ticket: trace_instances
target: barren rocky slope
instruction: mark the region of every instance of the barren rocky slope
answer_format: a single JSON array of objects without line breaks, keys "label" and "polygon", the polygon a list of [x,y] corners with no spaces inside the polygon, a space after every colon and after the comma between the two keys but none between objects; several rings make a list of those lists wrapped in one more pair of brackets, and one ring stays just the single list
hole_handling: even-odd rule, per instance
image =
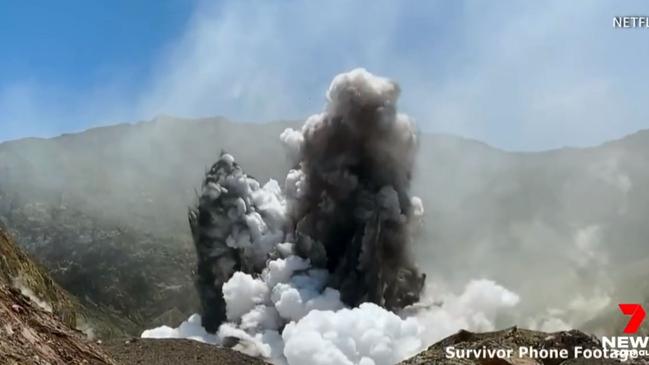
[{"label": "barren rocky slope", "polygon": [[80,331],[72,329],[84,321],[90,322],[89,312],[80,306],[77,301],[61,288],[36,264],[19,248],[14,244],[6,233],[0,229],[0,364],[13,365],[115,364],[108,355],[95,344],[88,340],[86,335]]},{"label": "barren rocky slope", "polygon": [[7,365],[55,365],[98,364],[117,365],[102,349],[92,342],[87,340],[83,333],[71,329],[54,314],[42,309],[32,300],[21,294],[19,290],[0,284],[0,321],[2,328],[0,328],[0,364]]},{"label": "barren rocky slope", "polygon": [[131,324],[100,308],[88,309],[55,282],[40,265],[34,262],[31,257],[15,244],[10,236],[0,227],[0,365],[124,365],[207,364],[260,365],[265,362],[231,350],[187,340],[115,340],[105,343],[103,347],[87,336],[96,331],[105,337],[123,336],[127,333],[121,329]]},{"label": "barren rocky slope", "polygon": [[[80,300],[86,307],[99,308],[106,312],[119,314],[121,335],[138,336],[142,329],[167,324],[174,325],[179,323],[196,310],[194,305],[196,294],[191,277],[195,259],[192,247],[168,238],[162,238],[136,230],[127,226],[112,225],[69,207],[54,208],[39,204],[30,204],[21,209],[17,209],[7,218],[8,224],[20,242],[36,257],[47,266],[53,279]],[[104,331],[104,337],[115,337]]]},{"label": "barren rocky slope", "polygon": [[113,357],[117,361],[123,365],[270,365],[263,361],[233,350],[190,340],[172,340],[133,339],[129,340],[113,340],[106,342],[103,346]]},{"label": "barren rocky slope", "polygon": [[56,315],[62,322],[72,328],[77,328],[83,330],[91,337],[98,336],[104,337],[123,336],[128,334],[128,328],[133,325],[119,317],[116,313],[91,303],[85,305],[74,296],[60,286],[41,265],[37,263],[20,247],[14,241],[0,224],[0,283],[19,289],[25,295],[31,298],[34,303]]},{"label": "barren rocky slope", "polygon": [[76,326],[78,308],[68,294],[54,282],[44,270],[32,261],[30,257],[21,249],[14,244],[8,234],[0,228],[0,283],[20,288],[27,294],[34,298],[38,298],[41,306],[47,308],[54,313],[65,323],[70,326]]}]

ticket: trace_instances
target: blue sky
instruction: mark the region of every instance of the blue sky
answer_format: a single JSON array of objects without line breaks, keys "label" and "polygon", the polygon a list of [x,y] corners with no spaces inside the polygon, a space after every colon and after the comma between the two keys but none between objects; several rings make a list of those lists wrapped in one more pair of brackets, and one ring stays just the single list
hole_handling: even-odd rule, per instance
[{"label": "blue sky", "polygon": [[280,119],[301,119],[322,109],[326,87],[334,75],[358,66],[398,81],[402,87],[401,110],[411,115],[423,131],[449,133],[475,138],[507,150],[538,150],[568,146],[593,145],[649,127],[647,89],[649,82],[649,29],[619,30],[612,27],[613,15],[649,15],[649,3],[640,1],[552,1],[542,2],[500,1],[332,1],[264,0],[198,1],[180,0],[66,1],[50,2],[25,0],[0,2],[0,141],[31,136],[52,136],[100,125],[147,120],[162,114],[190,117],[221,115],[240,121],[259,122]]}]

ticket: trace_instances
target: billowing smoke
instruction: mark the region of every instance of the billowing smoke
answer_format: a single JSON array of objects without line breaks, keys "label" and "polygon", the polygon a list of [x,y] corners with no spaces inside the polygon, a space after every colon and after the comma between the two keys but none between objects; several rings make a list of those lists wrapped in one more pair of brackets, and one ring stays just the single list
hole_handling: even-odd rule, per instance
[{"label": "billowing smoke", "polygon": [[408,194],[417,142],[413,123],[404,115],[397,113],[396,105],[400,90],[396,83],[358,69],[335,77],[329,89],[324,112],[310,117],[300,131],[288,129],[281,135],[295,164],[287,175],[284,190],[273,180],[262,186],[252,177],[245,174],[233,157],[225,152],[207,173],[197,207],[190,211],[189,218],[198,257],[197,286],[202,302],[202,316],[195,315],[176,329],[165,327],[143,332],[143,337],[185,337],[228,346],[277,363],[300,364],[393,364],[417,352],[434,341],[461,328],[493,330],[499,309],[517,304],[519,296],[488,280],[471,281],[463,293],[430,293],[422,300],[425,276],[417,270],[410,255],[409,245],[424,212],[421,200]]},{"label": "billowing smoke", "polygon": [[286,185],[288,203],[284,202],[277,184],[272,181],[262,188],[254,179],[245,175],[232,156],[224,153],[207,174],[197,209],[190,212],[190,222],[198,255],[198,288],[203,306],[203,324],[208,331],[215,332],[227,316],[222,285],[236,273],[261,274],[271,253],[278,255],[274,247],[284,240],[294,243],[294,253],[308,262],[301,270],[309,268],[326,270],[328,277],[326,285],[339,291],[343,302],[351,307],[368,301],[395,311],[418,301],[425,277],[416,270],[408,251],[413,222],[423,212],[420,201],[408,195],[416,147],[416,137],[413,125],[406,115],[397,114],[396,105],[400,90],[395,82],[369,74],[366,70],[358,69],[334,78],[328,93],[325,111],[309,118],[300,132],[288,128],[281,137],[296,160],[295,168],[288,173]]},{"label": "billowing smoke", "polygon": [[288,129],[281,136],[297,157],[296,169],[289,172],[289,218],[295,231],[296,249],[298,255],[309,258],[314,266],[325,268],[331,274],[329,285],[340,290],[343,302],[352,307],[367,301],[393,310],[398,310],[417,301],[424,284],[424,276],[419,274],[410,257],[408,250],[413,222],[418,214],[423,213],[419,199],[410,197],[408,193],[416,148],[416,137],[413,125],[406,115],[396,113],[396,104],[400,91],[397,84],[389,80],[373,76],[364,70],[359,69],[337,76],[333,81],[327,95],[328,102],[325,111],[309,118],[300,132]]},{"label": "billowing smoke", "polygon": [[269,255],[284,238],[285,206],[278,183],[272,180],[261,187],[256,180],[245,175],[232,156],[228,154],[222,154],[221,158],[215,163],[207,174],[197,208],[189,211],[189,220],[198,258],[196,286],[200,296],[203,313],[203,326],[213,334],[226,319],[226,308],[222,287],[236,272],[251,273],[262,273]]}]

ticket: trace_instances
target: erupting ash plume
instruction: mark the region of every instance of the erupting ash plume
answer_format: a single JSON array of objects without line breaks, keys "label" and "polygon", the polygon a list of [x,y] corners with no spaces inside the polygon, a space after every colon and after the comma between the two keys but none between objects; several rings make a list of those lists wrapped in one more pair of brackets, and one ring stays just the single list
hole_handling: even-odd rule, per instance
[{"label": "erupting ash plume", "polygon": [[189,219],[198,257],[196,285],[202,301],[202,316],[195,315],[175,329],[164,326],[143,332],[142,337],[163,338],[187,338],[226,345],[277,364],[308,365],[344,364],[391,365],[416,353],[429,344],[461,328],[491,330],[499,310],[517,304],[519,296],[488,280],[471,281],[460,295],[446,293],[420,301],[425,279],[414,265],[409,253],[409,243],[424,214],[421,200],[408,194],[417,144],[414,127],[409,119],[395,110],[400,88],[393,82],[359,69],[335,77],[327,93],[327,103],[324,112],[310,117],[299,131],[288,129],[281,134],[295,166],[288,172],[283,191],[273,179],[262,186],[253,178],[245,174],[232,156],[224,152],[207,174],[197,206],[189,211]]},{"label": "erupting ash plume", "polygon": [[392,310],[398,310],[417,301],[424,284],[424,276],[419,274],[409,257],[408,246],[414,217],[423,213],[420,200],[408,195],[416,148],[416,137],[413,125],[406,115],[396,113],[396,104],[400,91],[397,84],[387,79],[376,77],[361,69],[334,78],[327,95],[328,102],[324,112],[309,118],[300,132],[288,129],[281,136],[297,157],[296,169],[289,173],[289,217],[295,228],[296,250],[298,255],[311,259],[312,264],[326,268],[331,274],[329,285],[339,290],[344,303],[353,307],[365,302],[372,302]]},{"label": "erupting ash plume", "polygon": [[221,158],[212,166],[205,179],[197,208],[189,211],[189,220],[198,258],[196,286],[200,296],[203,312],[203,324],[207,331],[214,333],[225,319],[226,308],[222,290],[223,285],[237,271],[248,273],[262,273],[271,252],[284,237],[285,208],[279,185],[275,181],[271,181],[262,187],[252,178],[246,176],[230,154],[222,154]]},{"label": "erupting ash plume", "polygon": [[[274,182],[261,189],[255,180],[245,175],[232,156],[224,154],[207,174],[197,209],[190,212],[190,221],[198,255],[198,287],[203,305],[203,324],[208,331],[215,332],[227,316],[222,291],[223,284],[237,271],[260,275],[276,244],[284,240],[294,243],[294,254],[310,262],[312,268],[326,269],[329,274],[327,286],[339,290],[343,302],[350,307],[365,302],[371,302],[395,311],[417,302],[424,283],[424,276],[417,271],[408,253],[412,222],[422,213],[421,201],[408,195],[416,147],[416,137],[413,125],[406,115],[396,113],[396,104],[400,91],[397,84],[387,79],[376,77],[361,69],[334,78],[327,95],[327,104],[324,112],[310,117],[300,132],[288,128],[281,137],[296,160],[295,168],[289,172],[286,183],[288,203],[286,216],[282,214],[282,199]],[[274,203],[264,202],[261,192],[265,192]]]}]

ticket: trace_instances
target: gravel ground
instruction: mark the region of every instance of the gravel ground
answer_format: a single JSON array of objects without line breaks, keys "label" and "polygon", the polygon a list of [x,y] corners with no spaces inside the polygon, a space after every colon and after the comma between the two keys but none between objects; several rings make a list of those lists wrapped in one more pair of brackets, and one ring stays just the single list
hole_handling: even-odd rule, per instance
[{"label": "gravel ground", "polygon": [[175,340],[131,339],[129,340],[113,340],[101,345],[120,365],[218,365],[222,364],[233,365],[268,365],[263,361],[226,348],[205,344],[189,340]]}]

